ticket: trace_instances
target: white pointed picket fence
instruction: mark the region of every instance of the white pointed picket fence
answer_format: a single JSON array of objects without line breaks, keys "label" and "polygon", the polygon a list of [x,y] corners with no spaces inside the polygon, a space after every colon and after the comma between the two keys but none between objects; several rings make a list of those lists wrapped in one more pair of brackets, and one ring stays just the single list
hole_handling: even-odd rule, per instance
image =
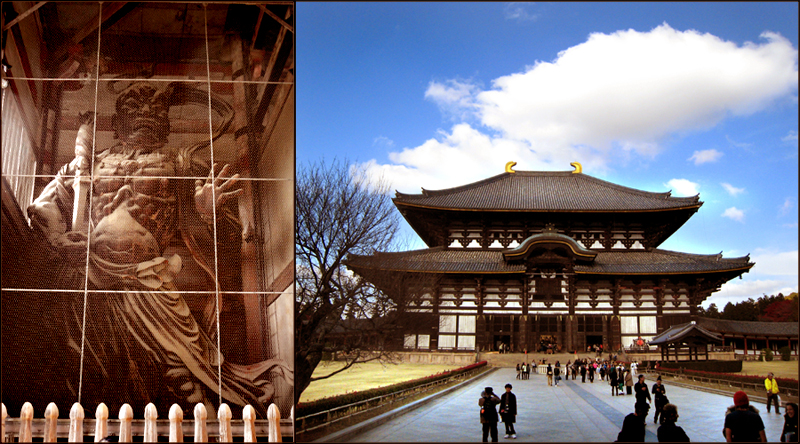
[{"label": "white pointed picket fence", "polygon": [[[31,442],[33,437],[43,437],[44,442],[56,442],[58,438],[68,437],[68,442],[84,442],[86,436],[93,436],[95,442],[99,442],[111,434],[117,436],[119,442],[132,442],[134,434],[143,437],[144,442],[157,442],[159,436],[169,436],[169,442],[183,442],[185,435],[192,436],[194,442],[209,442],[209,436],[216,438],[216,442],[232,442],[234,436],[243,437],[244,442],[256,442],[258,437],[268,436],[268,442],[282,442],[280,411],[274,403],[268,408],[267,421],[257,420],[254,408],[248,404],[243,410],[241,421],[232,420],[232,411],[227,404],[220,404],[217,415],[217,421],[207,421],[208,416],[206,407],[202,404],[197,404],[194,409],[194,418],[184,421],[182,409],[176,404],[171,407],[168,415],[169,421],[159,420],[155,405],[151,403],[146,406],[143,420],[133,420],[133,410],[129,404],[125,404],[121,407],[117,420],[110,420],[107,406],[103,402],[97,407],[95,418],[84,421],[85,416],[83,407],[77,403],[73,404],[68,420],[58,420],[59,412],[55,403],[50,403],[45,410],[43,419],[34,418],[33,405],[27,401],[21,408],[20,418],[7,418],[7,407],[2,403],[2,429],[0,433],[0,442],[14,441],[17,437],[18,442]],[[218,433],[207,431],[214,428],[214,424],[218,426]],[[115,430],[109,431],[109,423],[115,426]]]}]

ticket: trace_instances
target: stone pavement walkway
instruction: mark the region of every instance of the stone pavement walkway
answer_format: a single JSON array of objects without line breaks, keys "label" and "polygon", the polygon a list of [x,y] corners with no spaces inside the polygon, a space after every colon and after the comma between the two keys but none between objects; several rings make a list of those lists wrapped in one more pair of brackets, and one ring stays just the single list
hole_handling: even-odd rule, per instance
[{"label": "stone pavement walkway", "polygon": [[[510,382],[517,397],[518,409],[516,428],[518,442],[613,442],[616,438],[625,416],[633,411],[634,396],[611,396],[611,387],[597,377],[593,383],[581,383],[580,379],[561,381],[558,387],[548,387],[545,376],[532,374],[530,380],[516,380],[516,370],[508,368],[502,368],[465,384],[448,395],[435,399],[416,409],[392,419],[369,430],[342,436],[343,441],[354,442],[477,442],[481,440],[478,400],[483,387],[491,386],[498,395],[504,392],[504,385]],[[688,388],[666,385],[668,399],[678,407],[679,417],[677,424],[682,427],[693,442],[725,442],[722,432],[726,408],[732,404],[732,397],[707,393]],[[752,403],[759,411],[765,424],[768,441],[778,442],[783,425],[783,414],[766,413],[766,405],[759,403]],[[646,442],[657,442],[657,425],[653,423],[653,407],[648,416]],[[514,441],[504,439],[504,425],[498,423],[499,441]],[[655,380],[647,379],[650,391]]]}]

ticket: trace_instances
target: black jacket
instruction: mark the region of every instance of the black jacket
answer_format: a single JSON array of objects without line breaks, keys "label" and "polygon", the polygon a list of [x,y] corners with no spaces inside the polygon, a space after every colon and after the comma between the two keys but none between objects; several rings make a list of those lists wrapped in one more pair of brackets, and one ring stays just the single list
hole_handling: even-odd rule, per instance
[{"label": "black jacket", "polygon": [[515,422],[515,417],[517,414],[517,407],[516,396],[511,392],[506,392],[501,395],[500,401],[500,410],[503,422]]}]

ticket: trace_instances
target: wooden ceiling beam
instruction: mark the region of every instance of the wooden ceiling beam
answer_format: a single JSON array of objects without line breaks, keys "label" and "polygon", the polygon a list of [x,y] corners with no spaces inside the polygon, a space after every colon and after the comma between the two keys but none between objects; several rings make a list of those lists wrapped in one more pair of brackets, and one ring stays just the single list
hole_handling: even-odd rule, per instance
[{"label": "wooden ceiling beam", "polygon": [[25,11],[20,14],[15,18],[3,26],[3,31],[6,31],[31,14],[48,2],[45,1],[41,1],[29,9]]},{"label": "wooden ceiling beam", "polygon": [[[284,27],[284,28],[293,33],[294,33],[293,27],[286,22],[274,13],[268,9],[263,5],[259,5],[260,9],[265,13],[271,17]],[[291,8],[288,10],[291,11]]]}]

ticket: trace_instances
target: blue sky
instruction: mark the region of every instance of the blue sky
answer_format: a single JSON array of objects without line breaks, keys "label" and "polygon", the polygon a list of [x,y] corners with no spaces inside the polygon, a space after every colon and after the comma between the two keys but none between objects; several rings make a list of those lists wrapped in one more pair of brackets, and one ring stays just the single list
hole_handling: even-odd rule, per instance
[{"label": "blue sky", "polygon": [[[705,205],[660,248],[685,252],[739,257],[749,253],[756,266],[741,278],[730,282],[702,304],[736,302],[752,297],[798,291],[798,3],[770,3],[329,3],[297,2],[297,83],[296,152],[298,165],[321,158],[345,158],[389,182],[393,190],[412,193],[457,186],[499,174],[508,161],[517,161],[516,170],[571,171],[570,162],[579,161],[588,175],[638,189],[682,196],[698,194]],[[404,225],[410,248],[425,247]]]}]

